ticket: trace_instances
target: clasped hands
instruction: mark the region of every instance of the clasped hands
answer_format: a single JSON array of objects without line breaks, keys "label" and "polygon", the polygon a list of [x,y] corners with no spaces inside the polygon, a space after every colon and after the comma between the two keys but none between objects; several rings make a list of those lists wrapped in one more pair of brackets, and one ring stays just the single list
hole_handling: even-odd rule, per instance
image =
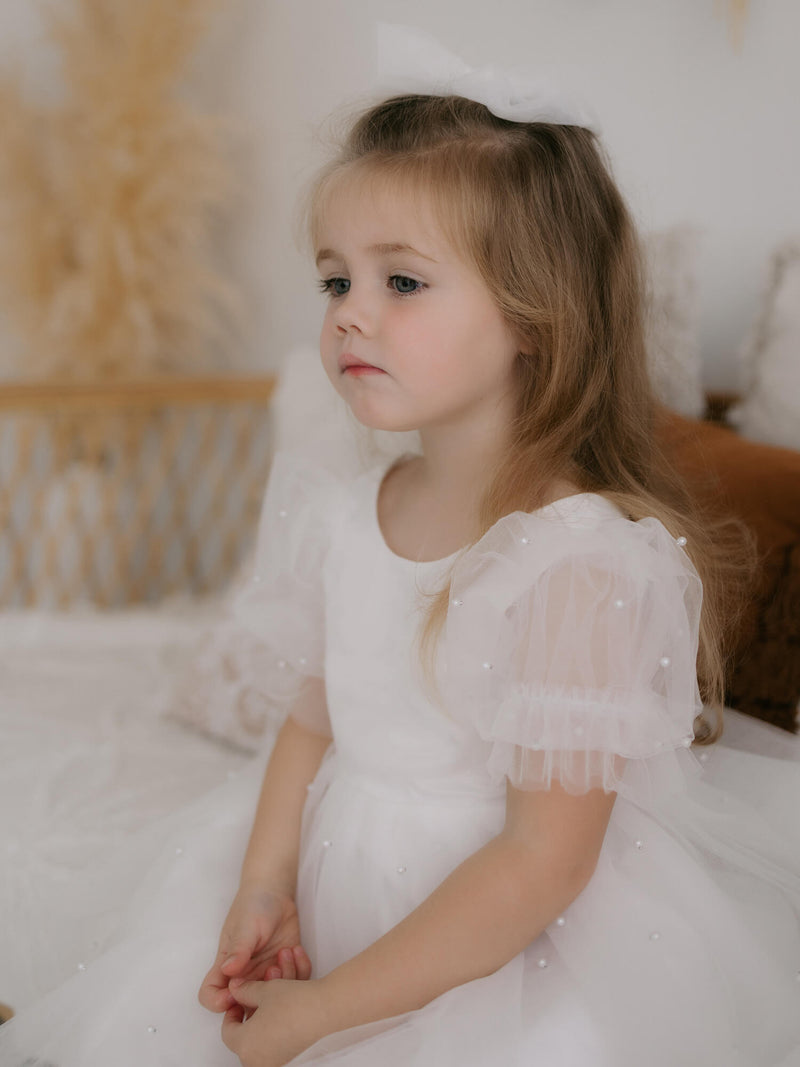
[{"label": "clasped hands", "polygon": [[203,981],[198,995],[200,1003],[211,1012],[223,1013],[222,1039],[226,1046],[239,1057],[243,1067],[281,1067],[327,1032],[319,982],[311,979],[311,962],[301,944],[297,909],[291,894],[258,886],[243,886],[234,900],[222,930],[217,957]]}]

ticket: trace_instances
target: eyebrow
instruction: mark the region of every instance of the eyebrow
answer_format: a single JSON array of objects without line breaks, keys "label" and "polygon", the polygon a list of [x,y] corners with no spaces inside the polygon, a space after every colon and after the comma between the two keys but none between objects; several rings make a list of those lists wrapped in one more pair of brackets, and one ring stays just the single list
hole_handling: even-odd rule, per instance
[{"label": "eyebrow", "polygon": [[[435,263],[437,261],[432,257],[407,244],[394,242],[375,244],[366,249],[368,253],[381,256],[408,253]],[[342,258],[332,249],[321,249],[317,255],[315,261],[318,265],[321,261]]]}]

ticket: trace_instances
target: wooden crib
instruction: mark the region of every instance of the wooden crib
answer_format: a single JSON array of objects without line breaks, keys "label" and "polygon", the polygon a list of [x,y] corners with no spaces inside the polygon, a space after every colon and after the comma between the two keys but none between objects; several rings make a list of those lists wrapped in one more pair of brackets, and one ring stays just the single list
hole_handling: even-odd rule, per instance
[{"label": "wooden crib", "polygon": [[269,405],[275,383],[271,376],[167,379],[104,384],[46,383],[5,383],[0,386],[0,606],[64,608],[83,602],[109,607],[157,600],[174,592],[206,593],[221,587],[232,574],[252,541],[272,450]]}]

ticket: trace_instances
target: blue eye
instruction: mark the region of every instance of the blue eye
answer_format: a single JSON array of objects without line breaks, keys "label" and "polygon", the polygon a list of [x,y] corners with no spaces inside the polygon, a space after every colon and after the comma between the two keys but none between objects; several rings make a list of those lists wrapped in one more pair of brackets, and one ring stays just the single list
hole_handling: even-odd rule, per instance
[{"label": "blue eye", "polygon": [[394,291],[401,295],[410,295],[419,291],[425,287],[424,284],[413,278],[397,274],[389,276],[389,282]]},{"label": "blue eye", "polygon": [[350,280],[342,277],[335,277],[328,279],[324,279],[320,281],[320,288],[322,292],[333,297],[340,297],[346,295],[350,288]]}]

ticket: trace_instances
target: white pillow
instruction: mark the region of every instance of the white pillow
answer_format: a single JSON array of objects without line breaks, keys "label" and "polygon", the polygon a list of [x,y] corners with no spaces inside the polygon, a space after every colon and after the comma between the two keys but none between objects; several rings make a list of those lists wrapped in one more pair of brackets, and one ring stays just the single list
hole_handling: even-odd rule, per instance
[{"label": "white pillow", "polygon": [[766,443],[800,450],[800,239],[794,239],[778,247],[772,255],[769,278],[760,313],[742,351],[746,384],[743,401],[730,410],[728,418],[744,437]]},{"label": "white pillow", "polygon": [[697,263],[699,248],[699,235],[697,230],[687,225],[677,225],[667,229],[650,233],[643,238],[646,290],[645,337],[651,381],[658,399],[671,410],[690,418],[701,418],[705,409],[705,398],[701,378],[699,334],[699,294],[697,280]]}]

